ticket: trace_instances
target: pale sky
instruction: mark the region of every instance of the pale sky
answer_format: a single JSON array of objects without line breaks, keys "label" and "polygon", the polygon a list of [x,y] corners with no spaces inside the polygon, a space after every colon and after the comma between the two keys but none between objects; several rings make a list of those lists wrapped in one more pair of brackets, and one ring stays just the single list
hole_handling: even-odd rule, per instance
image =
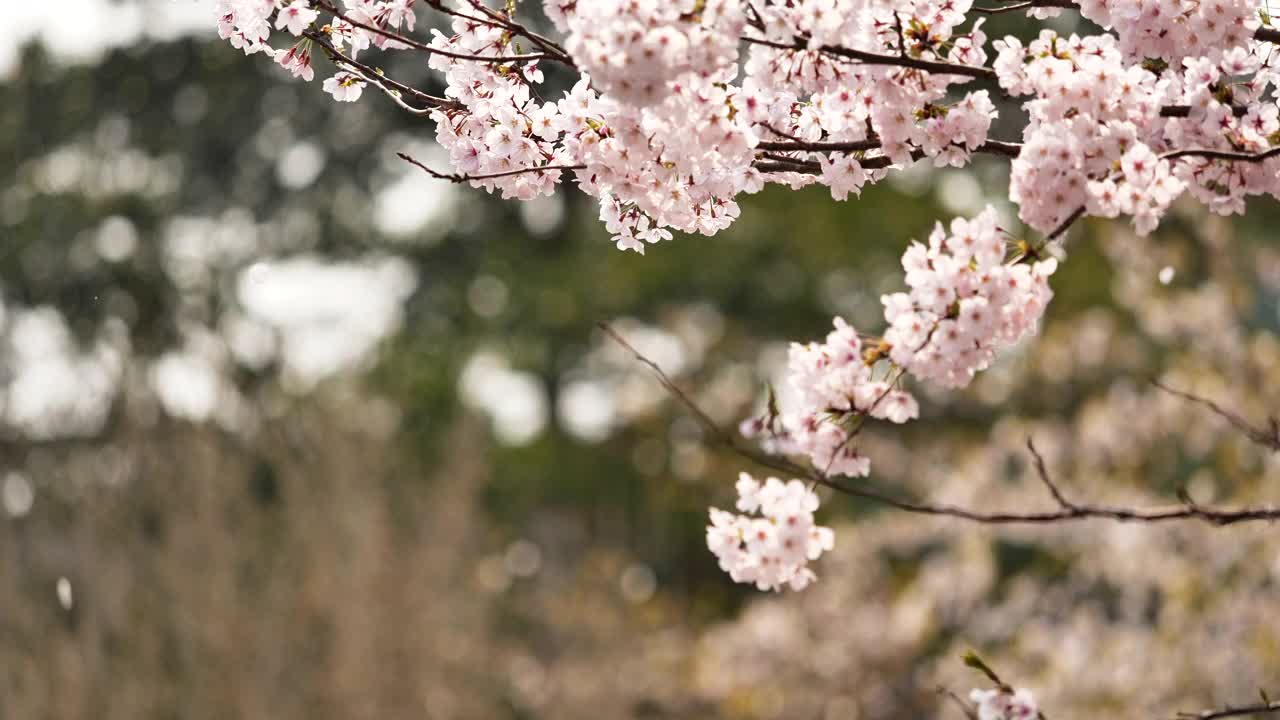
[{"label": "pale sky", "polygon": [[20,47],[33,37],[38,37],[55,56],[67,62],[93,62],[106,49],[131,44],[144,36],[159,39],[170,39],[183,34],[214,33],[213,0],[46,0],[24,1],[6,0],[4,15],[12,42],[0,43],[0,78],[7,77],[13,72]]}]

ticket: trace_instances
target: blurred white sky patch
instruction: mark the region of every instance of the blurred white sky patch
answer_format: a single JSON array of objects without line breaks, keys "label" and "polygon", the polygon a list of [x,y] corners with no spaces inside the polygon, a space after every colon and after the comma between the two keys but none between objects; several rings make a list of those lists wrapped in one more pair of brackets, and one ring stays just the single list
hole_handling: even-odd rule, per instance
[{"label": "blurred white sky patch", "polygon": [[3,365],[7,373],[7,382],[1,394],[4,422],[30,437],[39,439],[91,435],[100,429],[108,414],[118,389],[125,354],[111,343],[99,339],[86,351],[78,347],[62,315],[52,308],[42,307],[14,312],[6,334]]},{"label": "blurred white sky patch", "polygon": [[144,38],[166,40],[189,34],[215,34],[213,0],[41,0],[33,3],[4,0],[7,42],[0,43],[0,80],[9,77],[15,70],[19,49],[32,39],[37,39],[59,60],[70,63],[95,61],[106,50],[132,44]]},{"label": "blurred white sky patch", "polygon": [[374,221],[376,228],[385,235],[398,240],[418,239],[425,240],[438,238],[446,229],[455,207],[457,188],[447,182],[433,179],[416,168],[411,168],[412,172],[408,172],[377,193],[375,198]]},{"label": "blurred white sky patch", "polygon": [[[402,305],[418,284],[413,268],[400,258],[377,256],[350,261],[330,262],[309,254],[282,259],[258,261],[240,273],[236,292],[246,317],[236,322],[253,321],[275,331],[279,338],[279,355],[287,388],[305,392],[325,377],[360,367],[379,342],[399,329],[403,321]],[[242,344],[255,342],[241,337]]]},{"label": "blurred white sky patch", "polygon": [[465,193],[461,186],[433,178],[424,171],[397,157],[397,153],[403,152],[429,167],[447,170],[451,167],[447,152],[438,144],[401,133],[390,134],[381,144],[380,153],[388,180],[375,192],[372,218],[375,228],[382,234],[393,240],[412,243],[431,243],[441,238],[458,218],[458,207]]},{"label": "blurred white sky patch", "polygon": [[493,352],[482,351],[473,355],[468,361],[461,375],[459,387],[463,401],[470,407],[488,415],[494,432],[500,442],[509,445],[525,445],[535,440],[548,423],[548,402],[544,387],[535,374],[511,369],[505,357]]}]

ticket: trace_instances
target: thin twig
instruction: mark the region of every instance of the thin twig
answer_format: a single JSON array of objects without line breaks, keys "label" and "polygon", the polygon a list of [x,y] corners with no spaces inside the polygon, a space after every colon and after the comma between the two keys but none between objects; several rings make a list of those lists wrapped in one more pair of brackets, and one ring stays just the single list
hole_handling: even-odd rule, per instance
[{"label": "thin twig", "polygon": [[533,174],[557,171],[569,171],[585,169],[586,165],[551,165],[520,168],[502,172],[474,175],[454,173],[442,173],[432,169],[406,153],[397,151],[397,156],[424,171],[434,178],[459,183],[488,180],[523,174]]},{"label": "thin twig", "polygon": [[950,517],[983,524],[1049,524],[1095,519],[1150,523],[1186,520],[1198,520],[1212,525],[1223,526],[1247,522],[1280,520],[1280,507],[1266,506],[1226,509],[1204,506],[1188,501],[1174,505],[1138,508],[1078,503],[1067,499],[1056,486],[1032,442],[1028,440],[1040,481],[1048,488],[1057,506],[1055,510],[1027,512],[984,512],[947,504],[934,504],[893,497],[863,486],[851,486],[839,482],[810,466],[802,465],[782,457],[769,455],[741,444],[733,433],[722,428],[653,361],[639,352],[604,321],[597,324],[603,332],[634,356],[636,360],[650,369],[661,385],[689,411],[712,438],[736,454],[760,466],[805,479],[839,492],[915,514]]},{"label": "thin twig", "polygon": [[1075,3],[1070,0],[1023,0],[1025,1],[994,8],[976,7],[972,8],[974,12],[991,15],[999,14],[1032,8],[1076,8]]},{"label": "thin twig", "polygon": [[[403,109],[415,115],[425,116],[437,108],[459,108],[458,102],[446,98],[434,96],[394,80],[370,66],[344,54],[333,46],[323,34],[315,31],[307,31],[303,34],[322,48],[334,63],[347,68],[373,84],[385,93]],[[432,106],[425,108],[414,107],[405,102],[401,95],[406,95]]]},{"label": "thin twig", "polygon": [[1196,712],[1179,712],[1177,718],[1184,720],[1216,720],[1222,718],[1280,713],[1280,701],[1258,703],[1253,705],[1236,707],[1227,707],[1223,709],[1207,710]]},{"label": "thin twig", "polygon": [[1212,400],[1184,391],[1173,388],[1154,378],[1150,382],[1156,387],[1172,395],[1204,406],[1227,421],[1252,441],[1273,451],[1280,452],[1280,420],[1274,417],[1269,418],[1268,426],[1264,428],[1254,425],[1235,412],[1222,407]]},{"label": "thin twig", "polygon": [[938,694],[952,701],[960,710],[968,720],[979,720],[979,716],[974,708],[953,691],[943,686],[939,686],[937,689]]}]

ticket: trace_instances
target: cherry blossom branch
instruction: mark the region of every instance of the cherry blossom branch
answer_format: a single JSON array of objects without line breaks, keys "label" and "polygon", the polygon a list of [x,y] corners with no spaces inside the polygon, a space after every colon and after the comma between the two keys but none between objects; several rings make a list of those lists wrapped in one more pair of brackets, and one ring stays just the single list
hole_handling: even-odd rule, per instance
[{"label": "cherry blossom branch", "polygon": [[[476,0],[468,0],[470,5],[478,11],[487,16],[489,24],[505,29],[515,35],[524,37],[536,46],[570,67],[575,67],[575,63],[564,47],[552,40],[534,31]],[[446,10],[442,0],[428,0],[430,7],[466,18],[465,14]],[[486,22],[478,18],[472,18],[480,22]]]},{"label": "cherry blossom branch", "polygon": [[520,168],[502,172],[483,174],[442,173],[431,168],[404,152],[397,152],[396,155],[403,160],[419,168],[434,178],[448,181],[459,184],[475,181],[480,181],[513,176],[523,174],[536,174],[546,172],[584,170],[586,165],[550,165]]},{"label": "cherry blossom branch", "polygon": [[[973,66],[941,61],[933,61],[905,56],[880,54],[838,46],[824,45],[818,51],[832,56],[855,60],[865,65],[897,66],[911,68],[934,73],[956,75],[992,81],[998,80],[995,69],[985,66]],[[742,36],[744,42],[790,51],[810,51],[809,47],[798,39],[791,44],[746,36]],[[1172,105],[1160,107],[1160,117],[1181,118],[1190,117],[1191,107],[1183,105]],[[1031,4],[1025,7],[1077,7],[1069,0],[1029,0]],[[1280,31],[1261,27],[1255,34],[1256,39],[1280,43]],[[1238,117],[1247,113],[1247,108],[1233,105],[1233,113]]]},{"label": "cherry blossom branch", "polygon": [[1019,524],[1050,524],[1095,519],[1151,523],[1187,520],[1198,520],[1212,525],[1223,526],[1247,522],[1280,520],[1280,507],[1266,506],[1225,509],[1200,505],[1182,492],[1180,504],[1147,508],[1138,508],[1080,503],[1068,499],[1052,478],[1042,457],[1030,437],[1027,444],[1037,476],[1056,505],[1056,509],[1032,512],[983,512],[949,504],[933,504],[894,497],[866,487],[845,485],[812,467],[799,464],[785,458],[769,455],[741,444],[735,434],[721,427],[652,360],[640,353],[607,323],[601,321],[596,325],[611,339],[632,354],[636,360],[647,367],[666,391],[679,401],[714,440],[741,457],[760,466],[810,481],[832,490],[915,514],[950,517],[982,524],[1004,525]]},{"label": "cherry blossom branch", "polygon": [[[1171,118],[1185,118],[1190,117],[1191,107],[1186,105],[1170,105],[1168,106],[1162,106],[1160,110],[1160,117]],[[1233,115],[1237,117],[1241,117],[1247,114],[1248,108],[1241,106],[1232,106]]]},{"label": "cherry blossom branch", "polygon": [[[762,141],[757,144],[756,149],[764,151],[783,152],[854,152],[878,149],[882,146],[876,138],[867,140],[847,142],[829,141],[804,141],[800,140],[784,141]],[[973,152],[1001,155],[1012,158],[1018,156],[1022,148],[1021,143],[993,140],[989,140],[973,150]]]},{"label": "cherry blossom branch", "polygon": [[564,62],[561,57],[546,52],[525,54],[488,56],[454,52],[442,49],[420,41],[414,38],[353,19],[340,11],[337,7],[323,0],[312,0],[313,5],[326,11],[352,26],[400,43],[419,51],[459,60],[492,63],[510,63],[533,62],[544,59]]},{"label": "cherry blossom branch", "polygon": [[1176,716],[1181,720],[1216,720],[1223,718],[1280,713],[1280,701],[1267,701],[1264,696],[1264,701],[1253,705],[1234,707],[1229,706],[1223,709],[1215,710],[1207,710],[1196,712],[1181,712]]},{"label": "cherry blossom branch", "polygon": [[1156,387],[1172,395],[1206,407],[1224,419],[1253,442],[1276,452],[1280,452],[1280,420],[1273,416],[1268,418],[1268,425],[1264,428],[1252,424],[1236,413],[1223,407],[1209,399],[1170,387],[1153,378],[1150,382]]},{"label": "cherry blossom branch", "polygon": [[[979,79],[996,80],[995,70],[985,66],[973,66],[947,62],[926,60],[907,56],[879,54],[840,46],[824,45],[816,50],[821,53],[856,61],[865,65],[896,66],[910,68],[934,73],[964,76]],[[743,35],[742,40],[747,43],[765,46],[780,50],[797,51],[811,51],[809,47],[799,40],[789,44]]]},{"label": "cherry blossom branch", "polygon": [[1161,159],[1170,160],[1185,157],[1196,157],[1213,160],[1220,160],[1234,162],[1243,162],[1258,163],[1275,156],[1280,155],[1280,146],[1258,153],[1234,152],[1209,149],[1188,149],[1172,151],[1161,155]]},{"label": "cherry blossom branch", "polygon": [[[826,143],[818,142],[793,141],[789,142],[763,142],[757,145],[757,149],[778,149],[789,152],[853,152],[880,148],[878,141],[864,141],[844,143],[834,142]],[[757,160],[753,166],[762,173],[791,172],[814,175],[821,175],[821,165],[817,161],[777,154],[773,152],[763,152],[761,160]],[[988,141],[970,152],[998,155],[1011,158],[1016,158],[1022,148],[1020,144],[1001,141]],[[870,170],[887,168],[895,163],[888,156],[877,156],[857,160],[862,169]],[[912,160],[917,161],[927,157],[923,150],[915,149],[909,154]]]},{"label": "cherry blossom branch", "polygon": [[[794,140],[790,141],[763,141],[757,144],[756,148],[763,151],[784,152],[853,152],[877,149],[881,147],[879,140],[868,140],[847,142],[829,141],[811,141]],[[1194,148],[1171,151],[1161,155],[1161,159],[1171,160],[1186,157],[1197,157],[1214,160],[1257,163],[1280,155],[1280,146],[1261,152],[1253,153],[1226,151],[1203,148]],[[973,150],[973,152],[999,155],[1014,158],[1021,152],[1022,144],[1013,142],[989,140]]]},{"label": "cherry blossom branch", "polygon": [[801,151],[812,152],[854,152],[871,150],[881,148],[881,143],[877,138],[859,141],[842,142],[836,141],[803,141],[799,140],[783,141],[762,141],[756,144],[756,150],[766,151],[789,152]]},{"label": "cherry blossom branch", "polygon": [[[372,67],[344,54],[333,46],[322,33],[307,30],[303,35],[321,47],[335,64],[345,66],[367,81],[372,83],[386,94],[403,109],[415,115],[424,116],[436,108],[458,107],[456,102],[445,98],[434,96],[394,80]],[[403,101],[402,94],[411,96],[432,106],[427,108],[417,108]]]},{"label": "cherry blossom branch", "polygon": [[[994,8],[972,8],[976,12],[990,14],[996,14],[1024,9],[1043,8],[1058,8],[1079,10],[1079,5],[1073,0],[1025,0],[1011,5]],[[1254,39],[1265,42],[1280,43],[1280,30],[1267,27],[1259,27],[1254,33]]]}]

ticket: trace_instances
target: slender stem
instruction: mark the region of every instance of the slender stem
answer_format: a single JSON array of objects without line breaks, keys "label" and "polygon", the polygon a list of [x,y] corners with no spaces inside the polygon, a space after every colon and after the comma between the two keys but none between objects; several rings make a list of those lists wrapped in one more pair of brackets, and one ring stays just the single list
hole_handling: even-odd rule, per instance
[{"label": "slender stem", "polygon": [[1273,701],[1269,702],[1263,702],[1252,705],[1194,712],[1183,712],[1178,714],[1178,718],[1184,720],[1216,720],[1223,718],[1280,713],[1280,701]]},{"label": "slender stem", "polygon": [[485,174],[474,174],[442,173],[431,168],[404,152],[396,152],[397,156],[427,173],[434,178],[445,180],[455,183],[462,183],[487,180],[507,177],[524,174],[537,174],[547,172],[569,171],[585,169],[586,165],[548,165],[519,168],[507,171]]},{"label": "slender stem", "polygon": [[1229,509],[1199,505],[1184,495],[1181,504],[1142,508],[1080,503],[1068,499],[1056,485],[1032,440],[1028,437],[1027,444],[1038,478],[1045,486],[1056,507],[1052,510],[984,512],[949,504],[934,504],[895,497],[863,486],[846,485],[809,466],[799,464],[782,457],[769,455],[742,445],[733,433],[721,427],[653,361],[639,352],[608,324],[600,321],[598,327],[651,371],[662,386],[692,414],[710,437],[736,454],[760,466],[807,480],[839,492],[915,514],[950,517],[977,523],[997,525],[1042,525],[1098,519],[1126,522],[1156,523],[1173,521],[1196,520],[1219,526],[1251,522],[1280,520],[1280,507],[1264,506]]}]

